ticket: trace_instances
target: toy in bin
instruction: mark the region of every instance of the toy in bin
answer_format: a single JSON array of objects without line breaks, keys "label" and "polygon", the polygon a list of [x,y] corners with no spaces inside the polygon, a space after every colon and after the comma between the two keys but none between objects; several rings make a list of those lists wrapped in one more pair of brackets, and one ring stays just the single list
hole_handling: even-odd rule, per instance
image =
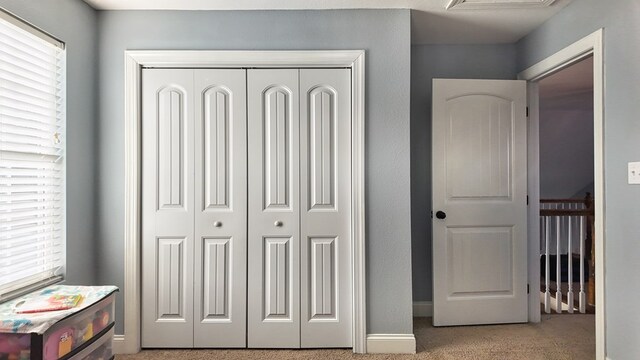
[{"label": "toy in bin", "polygon": [[109,312],[105,310],[100,310],[102,311],[97,312],[93,322],[93,332],[98,333],[104,329],[109,325],[110,317],[110,316]]},{"label": "toy in bin", "polygon": [[30,360],[30,341],[31,339],[29,334],[11,334],[7,335],[0,336],[0,360]]},{"label": "toy in bin", "polygon": [[73,349],[74,337],[74,329],[70,327],[65,327],[60,329],[49,335],[47,340],[44,346],[44,360],[56,360],[65,355],[69,353]]}]

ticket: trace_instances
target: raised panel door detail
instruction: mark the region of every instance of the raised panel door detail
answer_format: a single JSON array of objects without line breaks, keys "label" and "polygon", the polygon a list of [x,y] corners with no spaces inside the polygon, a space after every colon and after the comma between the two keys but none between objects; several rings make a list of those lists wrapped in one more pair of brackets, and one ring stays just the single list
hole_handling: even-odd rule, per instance
[{"label": "raised panel door detail", "polygon": [[308,130],[308,155],[309,199],[310,210],[321,209],[335,209],[336,203],[336,126],[337,110],[336,91],[328,86],[319,86],[310,90],[308,94],[308,117],[309,121]]},{"label": "raised panel door detail", "polygon": [[229,320],[229,307],[232,302],[230,297],[229,284],[231,276],[231,238],[205,238],[203,241],[203,278],[204,284],[202,304],[203,306],[203,317],[202,321],[207,322],[225,320]]},{"label": "raised panel door detail", "polygon": [[336,275],[338,272],[336,254],[336,245],[337,237],[310,237],[310,276],[309,283],[311,288],[310,321],[321,320],[336,320],[337,312],[337,288],[338,290]]},{"label": "raised panel door detail", "polygon": [[158,210],[167,209],[184,208],[185,188],[184,173],[185,167],[184,150],[185,120],[187,108],[186,101],[186,91],[176,86],[169,86],[161,89],[157,92],[157,137],[157,150],[158,172],[157,176],[158,186]]},{"label": "raised panel door detail", "polygon": [[264,237],[264,320],[274,320],[278,321],[285,320],[291,320],[291,289],[291,238]]},{"label": "raised panel door detail", "polygon": [[513,235],[511,227],[464,227],[447,229],[449,278],[449,298],[492,296],[511,296],[513,292],[513,266],[512,262],[513,254]]},{"label": "raised panel door detail", "polygon": [[446,104],[448,132],[446,147],[446,158],[447,194],[449,200],[463,199],[465,200],[480,199],[511,200],[512,188],[513,115],[513,102],[493,95],[478,94],[461,96],[448,100]]},{"label": "raised panel door detail", "polygon": [[291,209],[291,165],[292,137],[291,91],[283,86],[273,86],[263,92],[264,145],[263,159],[264,163],[264,209]]},{"label": "raised panel door detail", "polygon": [[157,318],[159,322],[165,320],[169,321],[184,320],[185,294],[185,253],[184,248],[185,238],[163,238],[161,237],[157,239],[157,287]]},{"label": "raised panel door detail", "polygon": [[211,209],[230,208],[230,187],[232,183],[230,176],[231,155],[230,151],[231,127],[230,123],[232,94],[227,88],[216,86],[205,89],[202,95],[204,130],[204,181],[205,209]]}]

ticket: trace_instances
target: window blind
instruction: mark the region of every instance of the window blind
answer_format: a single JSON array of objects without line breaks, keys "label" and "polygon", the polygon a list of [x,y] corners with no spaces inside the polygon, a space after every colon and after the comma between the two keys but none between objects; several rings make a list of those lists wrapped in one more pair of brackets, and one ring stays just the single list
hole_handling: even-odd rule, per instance
[{"label": "window blind", "polygon": [[0,16],[0,301],[23,289],[60,279],[64,275],[65,259],[65,162],[64,155],[65,105],[64,99],[65,53],[60,44],[49,42],[9,20]]}]

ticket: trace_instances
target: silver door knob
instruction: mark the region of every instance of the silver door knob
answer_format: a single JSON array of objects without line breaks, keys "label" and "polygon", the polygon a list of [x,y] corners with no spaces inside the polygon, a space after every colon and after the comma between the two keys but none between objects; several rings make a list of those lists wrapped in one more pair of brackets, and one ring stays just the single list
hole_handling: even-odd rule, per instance
[{"label": "silver door knob", "polygon": [[278,220],[279,221],[275,221],[274,225],[277,227],[281,227],[283,226],[283,222]]},{"label": "silver door knob", "polygon": [[222,226],[222,222],[219,221],[215,221],[213,225],[215,226],[213,227],[220,228]]}]

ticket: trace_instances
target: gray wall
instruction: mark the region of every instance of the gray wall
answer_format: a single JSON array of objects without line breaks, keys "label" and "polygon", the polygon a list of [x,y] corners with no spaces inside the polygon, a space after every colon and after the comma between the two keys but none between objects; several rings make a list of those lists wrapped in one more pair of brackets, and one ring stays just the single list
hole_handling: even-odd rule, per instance
[{"label": "gray wall", "polygon": [[640,161],[638,106],[640,94],[640,2],[636,0],[603,1],[599,0],[574,0],[571,4],[539,28],[518,43],[518,68],[522,70],[600,28],[604,26],[605,85],[605,127],[604,131],[605,173],[605,284],[606,302],[605,306],[607,355],[613,360],[640,359],[640,307],[637,302],[640,297],[640,241],[640,186],[627,184],[627,161]]},{"label": "gray wall", "polygon": [[413,45],[411,57],[411,194],[413,286],[413,301],[431,301],[432,297],[431,210],[431,121],[432,78],[501,79],[516,79],[516,54],[514,45]]},{"label": "gray wall", "polygon": [[67,179],[67,283],[72,284],[90,285],[96,280],[94,245],[94,232],[95,204],[94,200],[96,157],[94,137],[95,122],[97,106],[97,95],[96,82],[98,69],[97,52],[97,12],[81,1],[75,0],[41,0],[35,1],[13,0],[0,0],[1,7],[53,35],[66,43],[67,51]]},{"label": "gray wall", "polygon": [[540,194],[541,198],[550,199],[584,197],[587,190],[593,194],[594,161],[593,130],[593,91],[552,98],[547,97],[541,90],[540,97]]},{"label": "gray wall", "polygon": [[[366,141],[367,291],[368,333],[412,333],[411,284],[410,163],[409,133],[410,129],[410,15],[408,10],[348,10],[339,11],[100,11],[100,109],[98,138],[99,150],[98,195],[100,208],[98,216],[99,282],[123,286],[124,146],[123,54],[126,49],[274,49],[365,49],[367,53],[366,76]],[[118,333],[122,332],[122,312],[118,311]]]}]

